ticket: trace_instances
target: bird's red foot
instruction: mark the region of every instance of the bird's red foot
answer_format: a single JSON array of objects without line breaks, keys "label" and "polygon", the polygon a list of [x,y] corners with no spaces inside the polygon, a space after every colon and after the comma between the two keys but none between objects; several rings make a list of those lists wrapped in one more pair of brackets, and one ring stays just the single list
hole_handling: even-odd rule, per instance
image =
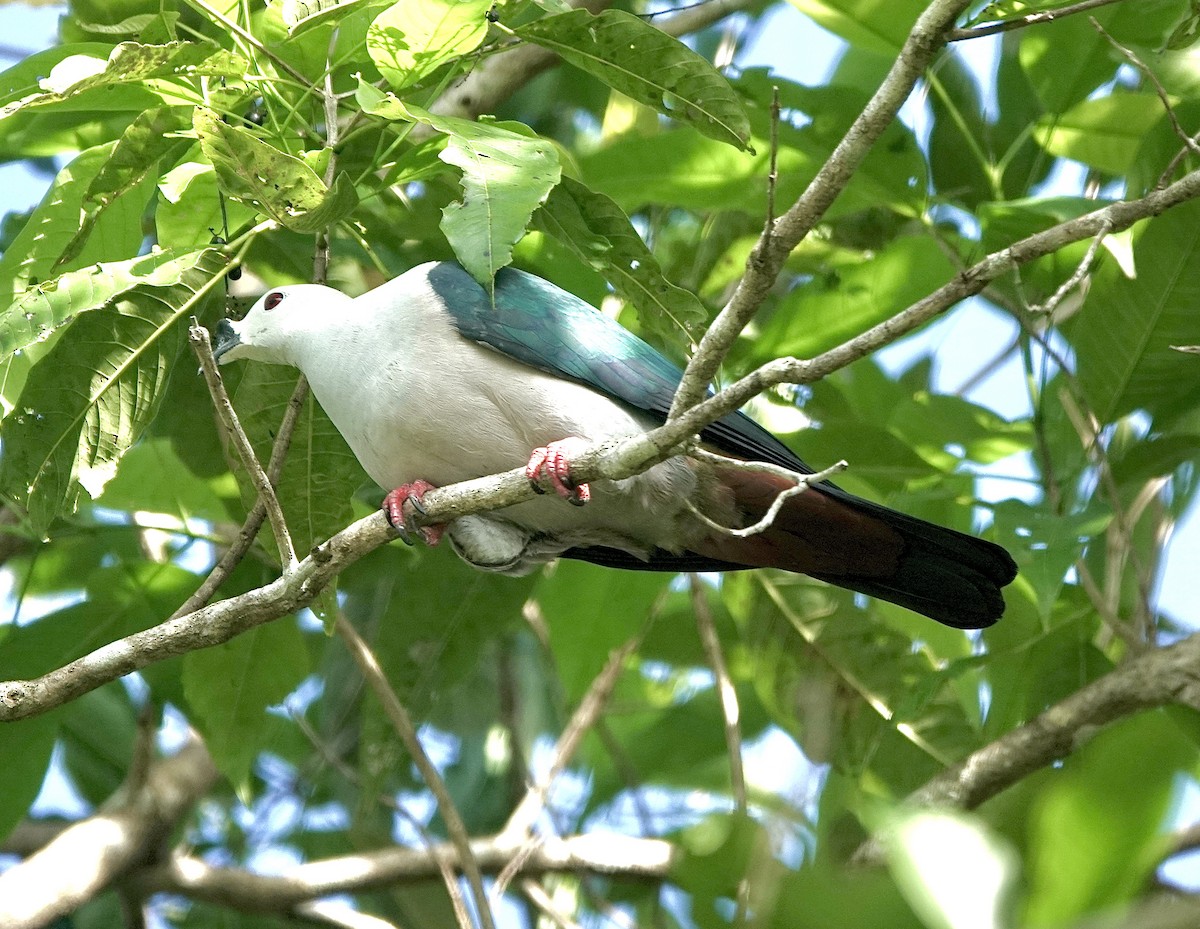
[{"label": "bird's red foot", "polygon": [[590,489],[587,483],[576,484],[570,476],[570,457],[587,447],[589,443],[580,437],[569,437],[534,450],[526,467],[525,473],[534,489],[541,494],[545,492],[541,485],[543,478],[547,479],[557,494],[575,506],[582,506],[590,500]]},{"label": "bird's red foot", "polygon": [[408,545],[412,544],[412,535],[417,533],[426,544],[434,546],[439,543],[446,528],[444,524],[436,524],[421,526],[415,526],[414,513],[424,515],[426,511],[421,498],[429,491],[437,488],[423,479],[400,485],[385,496],[382,507],[387,520],[400,534],[401,539]]}]

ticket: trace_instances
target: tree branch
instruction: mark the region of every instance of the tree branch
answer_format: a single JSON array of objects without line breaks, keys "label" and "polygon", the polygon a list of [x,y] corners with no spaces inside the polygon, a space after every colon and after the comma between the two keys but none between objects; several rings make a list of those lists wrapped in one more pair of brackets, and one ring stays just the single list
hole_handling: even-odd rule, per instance
[{"label": "tree branch", "polygon": [[[306,902],[335,894],[359,892],[393,885],[426,881],[439,875],[437,859],[444,859],[453,867],[461,867],[454,847],[447,842],[428,849],[392,847],[296,865],[286,875],[268,876],[239,869],[216,867],[194,857],[178,856],[167,863],[134,873],[128,880],[142,894],[173,893],[242,911],[286,913]],[[667,878],[678,854],[673,845],[665,840],[634,838],[606,834],[573,836],[568,838],[549,837],[524,859],[521,874],[553,872],[590,873],[639,880],[661,880]],[[512,843],[491,837],[471,841],[471,851],[485,873],[495,873],[504,868],[518,851]]]},{"label": "tree branch", "polygon": [[1105,6],[1122,0],[1081,0],[1081,2],[1051,10],[1041,10],[1018,18],[980,26],[951,30],[947,36],[947,42],[956,42],[989,36],[1028,27],[1036,24],[1051,22],[1079,13]]},{"label": "tree branch", "polygon": [[[733,411],[761,392],[780,383],[811,383],[895,341],[1012,270],[1074,242],[1093,237],[1107,226],[1113,233],[1200,196],[1200,171],[1193,171],[1170,186],[1131,201],[1121,201],[1039,232],[988,256],[928,296],[871,329],[810,360],[786,358],[770,362],[670,422],[647,433],[592,445],[572,463],[572,474],[579,482],[626,479],[677,453],[706,425]],[[397,535],[380,512],[365,517],[314,549],[290,574],[265,586],[121,639],[36,679],[0,682],[0,721],[20,719],[51,709],[103,684],[165,658],[227,641],[237,634],[308,605],[335,574]],[[534,493],[522,467],[430,491],[423,499],[427,512],[420,520],[437,523],[534,499]]]},{"label": "tree branch", "polygon": [[970,0],[934,0],[919,17],[886,78],[792,207],[763,233],[747,261],[746,271],[729,301],[706,332],[689,363],[674,399],[669,418],[675,418],[702,400],[729,349],[761,305],[779,273],[787,256],[807,235],[847,185],[870,150],[892,122],[924,71],[945,44],[945,35],[959,15],[967,8]]},{"label": "tree branch", "polygon": [[147,859],[197,800],[207,792],[219,775],[201,741],[192,740],[174,756],[154,761],[143,784],[114,800],[109,807],[63,830],[44,847],[0,876],[0,925],[8,929],[36,929],[47,925],[77,908],[137,864]]},{"label": "tree branch", "polygon": [[[1073,753],[1100,727],[1138,712],[1176,703],[1200,710],[1200,633],[1173,645],[1143,653],[1057,703],[1022,726],[1012,730],[943,771],[908,797],[909,804],[922,807],[951,807],[970,811],[1029,775]],[[873,839],[864,844],[853,856],[858,864],[880,861],[881,849]]]}]

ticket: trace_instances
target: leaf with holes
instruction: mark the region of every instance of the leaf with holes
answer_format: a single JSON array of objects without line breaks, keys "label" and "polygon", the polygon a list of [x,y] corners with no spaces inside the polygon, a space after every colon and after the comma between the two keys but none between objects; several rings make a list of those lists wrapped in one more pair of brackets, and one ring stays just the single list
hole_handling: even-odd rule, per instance
[{"label": "leaf with holes", "polygon": [[157,412],[172,367],[185,340],[186,317],[198,314],[207,297],[222,280],[225,264],[216,251],[200,252],[193,266],[182,269],[175,282],[166,286],[140,283],[121,291],[100,311],[83,313],[66,328],[48,353],[32,369],[14,409],[0,425],[6,448],[0,467],[0,491],[27,510],[35,532],[43,534],[56,517],[73,510],[81,488],[96,497],[114,473],[121,457],[138,440]]},{"label": "leaf with holes", "polygon": [[[209,250],[187,251],[167,250],[120,262],[102,263],[84,270],[68,272],[55,279],[26,291],[20,298],[0,312],[0,359],[46,339],[59,328],[83,314],[106,307],[113,300],[139,287],[167,288],[180,285],[197,269],[210,267],[221,258]],[[126,305],[118,303],[118,312]]]},{"label": "leaf with holes", "polygon": [[225,124],[212,110],[196,109],[193,121],[204,155],[214,164],[221,187],[232,197],[255,206],[294,232],[309,233],[332,225],[349,214],[358,203],[354,185],[347,179],[339,178],[332,191],[304,160],[277,149],[248,131]]},{"label": "leaf with holes", "polygon": [[614,89],[677,120],[692,125],[705,135],[747,150],[751,127],[741,101],[725,79],[709,62],[677,40],[628,12],[613,10],[594,15],[583,9],[534,21],[515,30],[519,37],[554,51],[566,61],[590,73]]}]

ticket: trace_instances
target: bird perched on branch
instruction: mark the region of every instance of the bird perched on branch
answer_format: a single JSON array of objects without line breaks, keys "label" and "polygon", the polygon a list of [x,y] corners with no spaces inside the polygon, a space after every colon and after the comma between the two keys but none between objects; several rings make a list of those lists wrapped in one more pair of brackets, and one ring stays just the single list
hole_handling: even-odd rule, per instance
[{"label": "bird perched on branch", "polygon": [[[497,273],[493,297],[455,263],[426,263],[355,299],[318,284],[289,286],[270,291],[238,322],[224,320],[217,326],[214,353],[222,363],[242,358],[297,366],[306,376],[316,397],[370,476],[389,492],[383,504],[389,519],[406,538],[414,532],[435,545],[445,533],[460,556],[480,569],[518,575],[561,555],[619,568],[677,571],[731,570],[769,566],[797,572],[893,602],[956,628],[980,628],[994,623],[1004,611],[1000,590],[1017,572],[1010,555],[997,545],[896,512],[822,482],[789,497],[760,531],[741,537],[727,531],[761,522],[778,496],[796,485],[782,470],[811,475],[813,470],[776,438],[742,413],[729,414],[702,430],[701,443],[727,458],[681,454],[626,480],[578,484],[571,479],[571,456],[590,443],[646,432],[664,421],[682,372],[641,339],[576,297],[537,277],[511,268]],[[522,467],[543,496],[492,513],[462,517],[444,526],[413,526],[423,495],[434,487]],[[766,462],[772,469],[749,468],[744,462]]]}]

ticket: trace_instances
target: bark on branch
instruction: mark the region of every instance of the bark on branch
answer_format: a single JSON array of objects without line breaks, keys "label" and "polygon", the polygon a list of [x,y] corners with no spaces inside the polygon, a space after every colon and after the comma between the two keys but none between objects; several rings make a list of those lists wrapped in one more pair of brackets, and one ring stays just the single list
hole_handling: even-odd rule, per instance
[{"label": "bark on branch", "polygon": [[[453,845],[446,843],[423,849],[392,847],[297,865],[285,875],[269,876],[238,869],[216,867],[194,857],[176,856],[168,863],[139,872],[130,878],[130,884],[141,894],[174,893],[243,911],[287,913],[300,904],[337,893],[355,893],[397,884],[437,879],[441,861],[456,869],[460,865]],[[635,880],[661,880],[667,877],[678,853],[669,841],[605,834],[546,839],[530,852],[518,844],[495,837],[472,840],[471,849],[482,870],[496,874],[522,854],[520,873],[569,872],[603,874]]]},{"label": "bark on branch", "polygon": [[194,739],[175,755],[153,763],[144,782],[114,796],[107,808],[66,828],[36,853],[0,875],[0,925],[8,929],[38,929],[69,913],[154,854],[159,845],[190,807],[210,789],[218,774],[203,744]]}]

